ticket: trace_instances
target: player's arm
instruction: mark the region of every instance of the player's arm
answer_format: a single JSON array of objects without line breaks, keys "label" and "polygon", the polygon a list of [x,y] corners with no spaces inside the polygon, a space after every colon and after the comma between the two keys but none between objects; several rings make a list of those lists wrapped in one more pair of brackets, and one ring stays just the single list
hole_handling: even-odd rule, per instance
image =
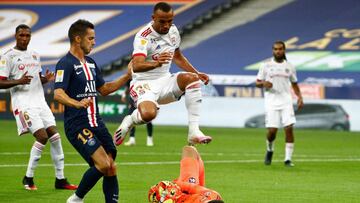
[{"label": "player's arm", "polygon": [[5,89],[13,87],[19,85],[25,85],[30,84],[31,80],[33,77],[29,75],[27,75],[28,72],[26,71],[22,76],[21,78],[13,80],[10,80],[5,77],[1,77],[0,80],[0,89]]},{"label": "player's arm", "polygon": [[79,109],[82,108],[87,108],[91,103],[91,99],[85,98],[80,101],[75,100],[68,96],[64,90],[60,88],[54,90],[54,100],[66,106],[67,106]]},{"label": "player's arm", "polygon": [[47,69],[44,76],[40,73],[42,72],[39,73],[40,79],[42,84],[44,84],[51,81],[54,81],[55,77],[55,76],[54,72],[49,71],[49,69]]},{"label": "player's arm", "polygon": [[144,72],[160,67],[164,64],[166,64],[170,62],[171,60],[171,54],[167,52],[163,53],[161,53],[155,61],[146,61],[145,55],[133,55],[133,60],[132,58],[133,64],[133,70],[135,73],[138,72]]},{"label": "player's arm", "polygon": [[264,78],[266,78],[265,68],[265,64],[261,64],[261,65],[259,69],[258,73],[256,77],[257,77],[256,84],[255,82],[256,87],[260,88],[264,88],[268,89],[272,88],[272,83],[268,81]]},{"label": "player's arm", "polygon": [[187,72],[191,72],[197,74],[202,81],[206,84],[209,82],[209,76],[206,74],[198,71],[187,59],[182,53],[179,48],[175,50],[173,58],[174,63],[180,68]]},{"label": "player's arm", "polygon": [[126,84],[129,79],[131,79],[131,77],[128,73],[121,76],[120,77],[113,81],[104,83],[104,85],[103,85],[98,88],[97,89],[99,93],[103,96],[105,96],[109,95],[109,94],[114,92],[120,88],[122,86]]},{"label": "player's arm", "polygon": [[298,99],[297,102],[297,108],[300,109],[302,108],[304,104],[303,101],[302,95],[299,87],[297,83],[293,82],[294,83],[290,83],[292,84],[292,89],[293,87],[294,92]]},{"label": "player's arm", "polygon": [[268,88],[266,89],[272,88],[272,83],[268,81],[262,80],[256,80],[256,87],[261,88]]}]

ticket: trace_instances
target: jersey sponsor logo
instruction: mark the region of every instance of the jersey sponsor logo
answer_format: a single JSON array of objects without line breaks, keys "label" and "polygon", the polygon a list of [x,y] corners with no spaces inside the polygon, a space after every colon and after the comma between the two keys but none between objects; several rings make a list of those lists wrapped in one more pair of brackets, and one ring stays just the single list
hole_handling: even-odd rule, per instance
[{"label": "jersey sponsor logo", "polygon": [[56,75],[55,83],[56,82],[63,82],[64,72],[64,70],[57,70]]},{"label": "jersey sponsor logo", "polygon": [[160,45],[157,45],[156,50],[161,49]]},{"label": "jersey sponsor logo", "polygon": [[85,89],[85,93],[89,93],[88,92],[92,93],[96,92],[96,86],[95,81],[87,81],[87,83]]}]

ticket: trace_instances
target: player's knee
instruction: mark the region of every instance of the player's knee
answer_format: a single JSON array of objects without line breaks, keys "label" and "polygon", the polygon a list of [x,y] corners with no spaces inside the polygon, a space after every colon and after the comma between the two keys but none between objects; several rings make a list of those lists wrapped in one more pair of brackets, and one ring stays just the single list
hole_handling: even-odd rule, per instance
[{"label": "player's knee", "polygon": [[111,162],[113,163],[110,163],[110,168],[109,166],[108,173],[105,175],[110,176],[115,176],[117,173],[116,166],[115,162]]},{"label": "player's knee", "polygon": [[37,142],[39,142],[44,145],[47,143],[48,139],[48,137],[44,135],[37,135],[39,136],[35,136]]},{"label": "player's knee", "polygon": [[108,160],[104,160],[103,162],[99,163],[98,163],[95,165],[98,170],[103,174],[106,175],[108,174],[111,167],[110,161]]},{"label": "player's knee", "polygon": [[157,113],[157,109],[155,108],[149,108],[147,109],[143,109],[140,111],[141,119],[146,122],[150,122],[151,121],[156,117]]},{"label": "player's knee", "polygon": [[185,73],[187,74],[183,74],[183,80],[186,81],[187,84],[191,84],[192,83],[200,80],[198,76],[199,75],[197,75],[194,73]]}]

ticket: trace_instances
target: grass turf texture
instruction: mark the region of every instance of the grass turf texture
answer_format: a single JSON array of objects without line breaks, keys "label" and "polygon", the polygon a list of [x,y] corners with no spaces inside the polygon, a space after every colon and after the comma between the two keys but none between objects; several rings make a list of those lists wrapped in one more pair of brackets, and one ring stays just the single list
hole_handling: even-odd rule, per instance
[{"label": "grass turf texture", "polygon": [[[227,203],[252,202],[360,202],[360,133],[322,131],[295,131],[295,150],[293,160],[296,166],[292,168],[283,167],[284,153],[284,133],[279,131],[275,146],[272,166],[265,166],[263,162],[265,151],[265,129],[249,129],[203,128],[203,130],[214,138],[213,142],[208,145],[197,147],[205,162],[206,176],[206,186],[219,192]],[[146,129],[142,126],[137,128],[136,147],[118,146],[117,171],[120,188],[120,202],[133,203],[140,203],[147,202],[147,193],[150,186],[162,180],[172,180],[178,176],[181,149],[186,143],[187,127],[168,127],[154,126],[154,147],[146,147]],[[49,145],[47,145],[35,173],[35,183],[38,187],[38,191],[26,191],[20,182],[25,173],[30,149],[34,141],[33,136],[17,137],[15,121],[0,121],[0,202],[59,202],[63,203],[74,191],[54,190],[54,170],[50,155]],[[61,133],[65,156],[65,175],[71,183],[78,184],[84,172],[88,167],[69,143],[64,135],[62,122],[58,122],[58,127]],[[85,203],[104,202],[101,179],[85,198]],[[112,134],[118,124],[106,124]]]}]

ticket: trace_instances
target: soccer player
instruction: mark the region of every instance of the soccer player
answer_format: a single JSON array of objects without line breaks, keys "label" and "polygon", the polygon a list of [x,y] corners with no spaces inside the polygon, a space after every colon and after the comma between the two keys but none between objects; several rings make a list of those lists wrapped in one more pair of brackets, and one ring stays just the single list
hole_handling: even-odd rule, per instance
[{"label": "soccer player", "polygon": [[64,155],[61,142],[60,135],[57,130],[54,117],[44,97],[43,84],[54,80],[54,74],[47,69],[44,76],[40,74],[42,71],[39,54],[32,50],[27,49],[31,38],[31,28],[24,24],[16,26],[15,35],[16,43],[15,47],[5,52],[0,58],[0,88],[5,89],[10,88],[12,107],[18,130],[18,135],[23,135],[29,132],[36,138],[30,152],[30,156],[26,173],[23,179],[23,184],[26,190],[38,190],[33,180],[35,170],[41,157],[44,147],[49,139],[51,148],[51,155],[55,168],[55,188],[60,189],[64,189],[75,190],[77,186],[70,184],[64,176]]},{"label": "soccer player", "polygon": [[285,43],[281,41],[274,42],[272,49],[273,51],[273,58],[263,63],[259,70],[257,77],[256,86],[265,89],[265,112],[266,110],[265,125],[268,130],[267,135],[267,150],[264,163],[267,165],[271,164],[274,147],[274,141],[276,137],[277,130],[281,124],[284,128],[286,137],[285,156],[285,166],[292,166],[294,165],[291,160],[294,148],[294,139],[293,126],[296,121],[293,106],[291,91],[291,87],[292,87],[297,97],[297,108],[300,109],[303,107],[303,100],[297,81],[296,68],[287,61],[285,53]]},{"label": "soccer player", "polygon": [[[130,83],[130,79],[126,84],[126,88],[123,95],[122,95],[121,99],[123,102],[128,104],[128,108],[129,110],[128,114],[131,115],[132,113],[136,108],[134,101],[130,97],[126,96],[129,94]],[[147,122],[149,123],[146,123],[147,134],[147,138],[146,145],[147,146],[151,147],[154,146],[153,139],[153,126],[152,122]],[[136,145],[136,141],[135,136],[136,129],[134,126],[130,131],[130,136],[128,141],[123,144],[126,146],[132,146]]]},{"label": "soccer player", "polygon": [[[185,57],[180,50],[180,38],[179,31],[173,23],[174,15],[172,7],[168,4],[163,2],[159,2],[153,7],[152,21],[140,30],[136,35],[134,41],[133,60],[133,80],[131,81],[130,94],[132,98],[137,104],[137,108],[132,114],[125,117],[115,133],[114,138],[117,145],[122,143],[127,133],[133,126],[150,122],[156,117],[159,108],[159,104],[165,104],[179,100],[181,96],[185,94],[185,102],[188,113],[189,124],[188,141],[191,144],[208,143],[213,139],[209,136],[205,136],[200,130],[199,125],[200,104],[202,99],[201,90],[201,81],[207,84],[209,80],[208,75],[197,71]],[[179,67],[185,71],[180,73],[172,74],[169,71],[172,60]]]},{"label": "soccer player", "polygon": [[103,177],[103,192],[105,196],[105,202],[112,203],[118,201],[118,182],[116,174],[115,158],[117,153],[113,140],[99,114],[97,99],[97,92],[104,96],[116,91],[130,79],[130,72],[111,82],[105,82],[103,78],[100,70],[93,59],[87,56],[90,52],[95,44],[95,34],[94,25],[88,21],[84,20],[78,20],[72,24],[68,31],[68,35],[70,42],[70,50],[64,57],[60,59],[56,66],[56,72],[54,96],[55,100],[65,105],[64,120],[65,133],[69,141],[91,167],[84,173],[78,188],[74,194],[68,198],[67,203],[74,203],[83,202],[83,198],[91,189],[96,184],[99,179]]},{"label": "soccer player", "polygon": [[194,146],[184,146],[182,152],[182,158],[180,162],[180,174],[178,178],[173,181],[162,181],[155,185],[151,187],[148,193],[148,198],[149,202],[162,203],[160,202],[179,203],[223,203],[222,197],[216,191],[209,189],[205,187],[205,173],[204,164],[199,153]]}]

